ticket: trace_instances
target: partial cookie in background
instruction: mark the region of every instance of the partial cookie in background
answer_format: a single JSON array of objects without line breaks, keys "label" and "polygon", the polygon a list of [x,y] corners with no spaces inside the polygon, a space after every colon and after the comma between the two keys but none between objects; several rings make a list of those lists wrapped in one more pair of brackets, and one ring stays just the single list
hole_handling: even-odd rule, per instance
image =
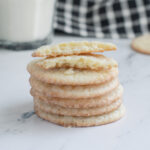
[{"label": "partial cookie in background", "polygon": [[146,54],[150,54],[150,34],[146,34],[148,35],[143,35],[138,37],[134,39],[133,40],[131,44],[131,47],[135,50],[142,53]]},{"label": "partial cookie in background", "polygon": [[90,98],[104,95],[110,92],[117,87],[118,87],[119,83],[118,78],[116,78],[108,82],[99,85],[95,85],[77,86],[71,86],[67,85],[67,86],[56,85],[44,83],[31,77],[30,79],[30,83],[32,87],[32,88],[41,93],[45,94],[45,96],[57,97],[62,98],[72,98],[76,99],[83,98]]},{"label": "partial cookie in background", "polygon": [[121,85],[119,86],[115,89],[109,93],[103,96],[99,97],[92,98],[76,99],[57,98],[49,96],[50,97],[44,96],[46,95],[42,93],[37,91],[36,90],[32,88],[30,92],[32,96],[38,98],[36,99],[40,99],[46,103],[52,104],[67,108],[87,108],[100,107],[107,106],[120,99],[121,99],[123,92],[123,88]]},{"label": "partial cookie in background", "polygon": [[114,59],[105,57],[106,56],[100,55],[75,55],[71,56],[65,56],[49,58],[45,59],[39,60],[40,61],[36,64],[45,69],[60,68],[72,68],[85,69],[98,70],[105,69],[109,69],[113,67],[117,67],[118,66],[116,61]]},{"label": "partial cookie in background", "polygon": [[75,41],[77,42],[72,42],[62,43],[54,45],[49,45],[43,46],[38,49],[34,52],[33,52],[32,56],[35,57],[47,57],[52,56],[56,57],[57,56],[61,56],[74,55],[88,53],[97,52],[101,52],[113,50],[116,50],[116,46],[114,44],[108,43],[104,43],[96,41],[91,42],[83,41]]},{"label": "partial cookie in background", "polygon": [[84,117],[80,117],[64,116],[56,115],[42,111],[42,110],[35,106],[35,113],[41,118],[54,123],[57,124],[61,125],[62,126],[70,126],[83,127],[94,126],[106,124],[116,121],[120,119],[124,116],[125,112],[125,108],[122,104],[118,109],[114,111],[107,114],[102,115],[98,116]]},{"label": "partial cookie in background", "polygon": [[27,69],[30,74],[37,79],[46,83],[48,83],[60,85],[85,85],[96,84],[100,84],[111,80],[116,77],[117,77],[118,73],[118,68],[116,67],[110,68],[112,69],[96,71],[92,70],[88,70],[72,69],[61,68],[57,69],[51,69],[47,70],[43,69],[37,65],[37,62],[39,62],[39,60],[35,60],[33,61],[32,61],[28,64]]},{"label": "partial cookie in background", "polygon": [[101,115],[111,112],[115,110],[121,105],[122,101],[121,99],[118,100],[111,104],[107,106],[92,108],[84,108],[86,109],[80,108],[67,108],[61,107],[57,105],[55,105],[49,104],[43,101],[44,100],[37,99],[35,96],[34,101],[34,103],[36,107],[37,107],[41,110],[45,112],[59,115],[70,116],[90,116]]}]

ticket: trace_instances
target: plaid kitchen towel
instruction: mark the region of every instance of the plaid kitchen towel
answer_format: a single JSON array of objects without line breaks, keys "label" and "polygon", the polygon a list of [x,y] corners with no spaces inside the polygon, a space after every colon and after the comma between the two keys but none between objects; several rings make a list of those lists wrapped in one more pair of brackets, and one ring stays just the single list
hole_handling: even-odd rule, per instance
[{"label": "plaid kitchen towel", "polygon": [[150,0],[58,0],[56,6],[56,11],[55,15],[54,28],[57,30],[62,31],[69,34],[72,34],[80,36],[84,36],[104,38],[132,38],[136,36],[141,34],[150,32]]}]

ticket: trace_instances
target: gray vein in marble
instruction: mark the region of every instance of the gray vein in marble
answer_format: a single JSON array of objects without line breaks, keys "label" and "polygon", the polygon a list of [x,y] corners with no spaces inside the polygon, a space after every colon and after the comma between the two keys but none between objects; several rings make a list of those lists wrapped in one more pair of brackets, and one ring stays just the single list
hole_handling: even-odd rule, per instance
[{"label": "gray vein in marble", "polygon": [[17,121],[23,121],[32,117],[35,113],[34,111],[29,111],[31,112],[26,112],[22,114],[20,118],[17,119]]},{"label": "gray vein in marble", "polygon": [[132,52],[133,53],[130,52],[126,57],[124,60],[126,62],[122,62],[125,64],[129,67],[132,65],[134,57],[136,56],[136,53]]},{"label": "gray vein in marble", "polygon": [[146,78],[150,78],[150,74],[149,74],[144,77]]},{"label": "gray vein in marble", "polygon": [[27,112],[22,114],[21,118],[23,119],[27,119],[31,117],[35,114],[34,111],[30,111],[32,112]]},{"label": "gray vein in marble", "polygon": [[23,131],[22,129],[18,129],[18,127],[13,128],[12,126],[10,129],[10,127],[0,132],[0,137],[4,135],[11,135],[9,134],[16,135],[24,132]]},{"label": "gray vein in marble", "polygon": [[35,113],[34,111],[27,111],[29,112],[22,113],[20,117],[21,118],[16,119],[18,120],[16,121],[20,123],[16,125],[18,126],[13,127],[15,128],[10,127],[12,128],[9,127],[4,130],[0,133],[0,135],[3,135],[4,133],[7,134],[18,134],[23,132],[22,127],[20,129],[20,125],[24,123],[27,119],[31,118]]},{"label": "gray vein in marble", "polygon": [[65,148],[67,142],[68,144],[68,139],[66,139],[63,144],[62,144],[58,150],[64,150]]},{"label": "gray vein in marble", "polygon": [[149,112],[148,115],[143,116],[143,118],[139,119],[137,122],[136,127],[137,127],[134,131],[133,128],[131,132],[131,130],[126,130],[128,131],[121,133],[123,134],[118,135],[117,138],[120,139],[124,137],[130,135],[128,134],[132,134],[132,133],[137,131],[138,129],[139,128],[140,128],[142,124],[146,121],[149,116]]},{"label": "gray vein in marble", "polygon": [[127,130],[127,131],[117,136],[118,139],[119,137],[119,139],[123,137],[123,136],[127,136],[132,133],[130,130]]},{"label": "gray vein in marble", "polygon": [[135,53],[129,53],[129,55],[127,55],[127,60],[132,60],[132,58],[137,54]]},{"label": "gray vein in marble", "polygon": [[126,78],[128,79],[124,80],[121,82],[123,86],[132,82],[137,81],[135,80]]},{"label": "gray vein in marble", "polygon": [[7,129],[3,132],[7,133],[10,132],[10,129]]},{"label": "gray vein in marble", "polygon": [[[120,78],[122,83],[124,84],[122,85],[130,84],[134,82],[136,82],[143,79],[144,78],[149,78],[150,76],[147,66],[147,65],[142,63],[142,62],[139,58],[139,54],[138,54],[135,52],[131,52],[127,54],[124,58],[120,60],[119,65],[120,63],[119,67],[120,66],[119,68],[120,72],[124,72],[124,74],[121,74]],[[145,72],[141,72],[144,70],[142,69],[147,69]],[[144,76],[141,75],[143,74]]]}]

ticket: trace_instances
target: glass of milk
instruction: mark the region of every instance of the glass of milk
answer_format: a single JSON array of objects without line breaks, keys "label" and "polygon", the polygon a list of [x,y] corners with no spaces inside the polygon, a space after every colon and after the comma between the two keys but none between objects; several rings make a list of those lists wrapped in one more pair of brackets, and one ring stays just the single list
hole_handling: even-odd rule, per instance
[{"label": "glass of milk", "polygon": [[57,0],[0,0],[0,47],[11,49],[19,50],[24,49],[33,49],[38,47],[44,44],[50,43],[52,38],[52,26],[54,13],[55,5],[55,1]]}]

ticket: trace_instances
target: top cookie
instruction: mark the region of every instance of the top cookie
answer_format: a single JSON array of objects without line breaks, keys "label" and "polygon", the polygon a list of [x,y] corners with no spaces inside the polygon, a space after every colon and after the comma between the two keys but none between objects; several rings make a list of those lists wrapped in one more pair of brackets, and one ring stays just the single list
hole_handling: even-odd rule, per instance
[{"label": "top cookie", "polygon": [[79,42],[74,42],[62,43],[54,45],[49,45],[43,46],[39,48],[34,52],[33,52],[32,56],[35,57],[51,57],[62,56],[75,55],[87,53],[97,52],[101,52],[113,50],[116,50],[116,46],[110,43],[104,43],[96,41],[91,42],[83,41],[77,41]]}]

